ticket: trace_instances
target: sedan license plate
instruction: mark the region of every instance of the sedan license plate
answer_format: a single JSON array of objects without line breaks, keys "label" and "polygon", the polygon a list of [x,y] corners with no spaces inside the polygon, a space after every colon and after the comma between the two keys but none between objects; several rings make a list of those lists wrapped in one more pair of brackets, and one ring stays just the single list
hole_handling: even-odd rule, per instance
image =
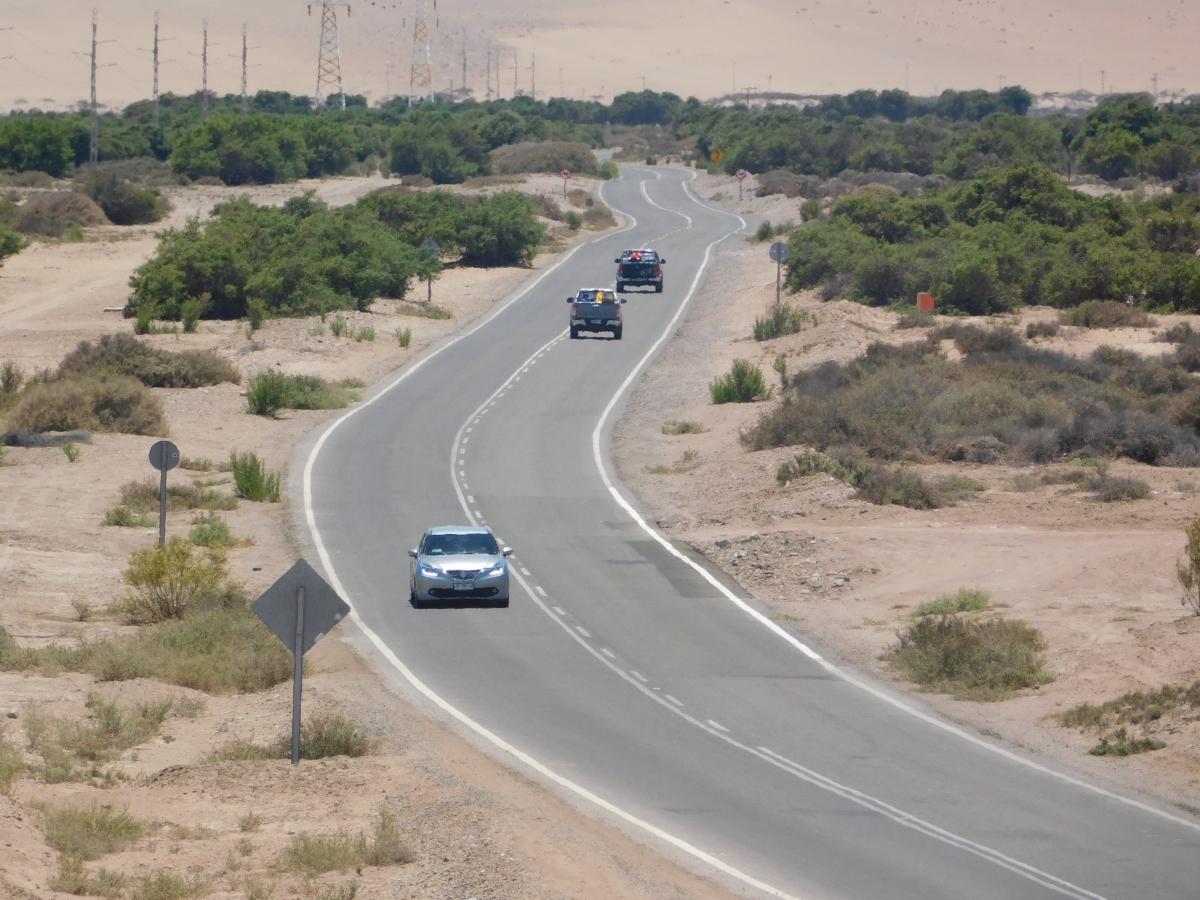
[{"label": "sedan license plate", "polygon": [[603,320],[599,319],[593,319],[589,320],[589,324],[596,326],[603,324]]},{"label": "sedan license plate", "polygon": [[472,590],[474,586],[472,582],[468,581],[454,581],[452,585],[453,590],[458,591],[467,591]]}]

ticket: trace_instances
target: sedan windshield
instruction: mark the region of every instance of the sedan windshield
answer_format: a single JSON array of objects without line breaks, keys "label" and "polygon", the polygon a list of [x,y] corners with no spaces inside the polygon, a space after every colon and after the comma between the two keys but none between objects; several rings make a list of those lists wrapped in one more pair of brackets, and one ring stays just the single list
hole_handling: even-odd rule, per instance
[{"label": "sedan windshield", "polygon": [[497,543],[491,534],[484,532],[480,533],[452,534],[431,534],[426,536],[422,553],[429,556],[443,556],[473,554],[497,555],[499,551]]},{"label": "sedan windshield", "polygon": [[603,290],[581,290],[578,295],[577,300],[585,302],[594,302],[598,303],[615,302],[616,297],[615,292]]}]

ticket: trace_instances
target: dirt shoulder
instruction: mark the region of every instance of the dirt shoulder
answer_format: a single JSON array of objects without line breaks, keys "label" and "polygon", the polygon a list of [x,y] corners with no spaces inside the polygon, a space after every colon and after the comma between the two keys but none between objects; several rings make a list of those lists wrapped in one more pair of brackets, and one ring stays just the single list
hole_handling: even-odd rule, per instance
[{"label": "dirt shoulder", "polygon": [[[1053,716],[1081,702],[1100,703],[1130,691],[1193,683],[1200,675],[1200,620],[1180,606],[1174,563],[1183,543],[1182,526],[1200,514],[1200,471],[1114,462],[1108,472],[1147,481],[1154,492],[1145,500],[1104,504],[1066,485],[1016,489],[1030,469],[957,463],[919,467],[930,480],[959,474],[984,483],[988,489],[950,507],[925,512],[855,500],[852,487],[821,473],[780,486],[774,474],[801,447],[749,452],[738,435],[758,421],[767,403],[712,405],[707,386],[737,359],[752,360],[775,382],[771,364],[783,353],[792,372],[826,361],[853,359],[873,341],[896,343],[925,338],[921,331],[895,330],[896,315],[848,302],[825,303],[808,294],[788,299],[819,318],[819,326],[757,344],[750,329],[775,300],[775,266],[767,257],[768,246],[734,238],[725,242],[680,331],[635,390],[614,436],[614,454],[621,476],[667,533],[704,553],[774,611],[777,621],[876,677],[911,691],[879,658],[919,604],[964,587],[985,589],[1003,616],[1023,619],[1043,632],[1056,681],[1003,702],[978,704],[925,693],[921,699],[951,718],[1091,773],[1193,808],[1200,807],[1200,722],[1192,715],[1168,715],[1144,728],[1165,749],[1123,759],[1087,755],[1098,735],[1062,728]],[[1040,344],[1081,356],[1104,342],[1152,355],[1170,345],[1150,343],[1151,329],[1092,330],[1063,328],[1058,337]],[[775,197],[736,203],[736,183],[701,176],[695,191],[724,208],[778,222],[798,219],[798,202]],[[667,420],[700,422],[704,433],[670,436],[661,430]],[[1017,324],[1055,317],[1049,309],[1024,310]]]},{"label": "dirt shoulder", "polygon": [[[205,761],[210,752],[233,741],[269,742],[288,729],[290,684],[253,694],[210,696],[144,679],[104,683],[74,672],[52,676],[0,672],[0,725],[33,767],[43,760],[30,749],[30,728],[60,719],[68,730],[96,724],[96,701],[115,702],[126,712],[170,700],[173,709],[153,736],[125,749],[85,781],[50,782],[26,773],[8,796],[0,795],[0,897],[49,897],[60,860],[39,826],[38,803],[123,811],[148,824],[146,834],[129,847],[83,865],[94,893],[100,868],[127,880],[115,893],[132,892],[138,879],[166,870],[217,896],[441,897],[563,897],[588,891],[617,898],[730,897],[724,889],[689,872],[497,762],[393,693],[343,639],[325,639],[308,657],[314,673],[306,678],[306,713],[337,712],[361,724],[375,746],[372,755],[309,761],[294,769],[284,760]],[[0,625],[22,646],[98,641],[133,629],[104,611],[125,590],[121,574],[132,551],[155,541],[155,529],[101,526],[105,511],[117,503],[121,486],[152,474],[145,456],[152,438],[97,433],[73,463],[58,449],[8,448],[0,483]],[[403,304],[380,300],[371,313],[344,313],[353,331],[372,326],[376,340],[337,339],[318,319],[270,320],[250,339],[237,323],[202,322],[198,334],[143,338],[167,350],[213,349],[233,362],[245,378],[267,368],[371,383],[485,314],[558,257],[548,254],[528,269],[448,269],[434,286],[434,301],[455,314],[449,321],[400,315]],[[124,306],[129,274],[155,251],[153,229],[94,229],[84,243],[37,243],[10,260],[0,274],[0,360],[13,360],[27,373],[54,366],[78,341],[131,330],[130,322],[104,309]],[[154,389],[165,408],[172,438],[186,457],[224,461],[232,450],[255,452],[275,471],[286,469],[294,448],[329,412],[287,411],[272,420],[245,413],[244,384],[189,390]],[[311,878],[280,863],[281,853],[301,834],[369,833],[381,810],[391,814],[414,859],[404,866],[354,867]],[[249,544],[229,550],[230,572],[254,597],[295,559],[285,503],[246,503],[223,514],[233,534]],[[258,202],[280,202],[310,187],[337,204],[383,184],[379,179],[334,179],[327,182],[256,189]],[[180,189],[172,225],[238,191]],[[227,474],[173,470],[171,483],[202,482],[231,493]],[[168,535],[187,535],[192,513],[169,513]],[[531,177],[522,189],[545,194],[558,180]],[[397,328],[411,328],[411,345],[402,349],[393,334]]]}]

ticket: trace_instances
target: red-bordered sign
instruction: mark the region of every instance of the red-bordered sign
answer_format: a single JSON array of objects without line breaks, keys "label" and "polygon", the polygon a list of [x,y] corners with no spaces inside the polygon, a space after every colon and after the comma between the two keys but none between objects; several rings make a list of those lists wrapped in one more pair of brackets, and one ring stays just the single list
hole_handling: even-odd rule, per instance
[{"label": "red-bordered sign", "polygon": [[735,176],[739,181],[743,181],[748,177],[749,173],[744,169],[739,168],[736,172]]},{"label": "red-bordered sign", "polygon": [[559,176],[565,180],[571,179],[572,175],[571,171],[565,168],[559,171]]}]

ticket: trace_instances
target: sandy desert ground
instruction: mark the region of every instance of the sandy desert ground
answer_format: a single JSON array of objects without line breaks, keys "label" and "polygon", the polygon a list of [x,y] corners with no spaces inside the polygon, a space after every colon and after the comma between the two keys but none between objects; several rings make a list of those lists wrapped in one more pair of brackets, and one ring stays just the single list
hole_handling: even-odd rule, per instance
[{"label": "sandy desert ground", "polygon": [[[1150,91],[1155,72],[1161,94],[1200,92],[1200,66],[1194,52],[1200,9],[1181,0],[1054,0],[853,0],[659,0],[651,3],[530,0],[518,7],[479,0],[424,0],[433,37],[434,86],[440,91],[463,88],[463,55],[466,51],[466,84],[477,99],[485,97],[490,59],[502,97],[520,92],[607,99],[623,91],[649,88],[708,98],[755,89],[809,94],[899,87],[924,96],[944,90],[1021,84],[1033,91]],[[92,6],[98,8],[100,41],[99,101],[115,108],[150,95],[153,14],[161,11],[161,90],[189,94],[201,88],[202,21],[209,27],[209,88],[220,94],[240,92],[241,26],[248,29],[250,91],[265,88],[309,95],[315,90],[319,16],[307,14],[307,4],[270,0],[249,4],[220,0],[188,4],[141,0],[110,4],[79,0],[5,0],[0,18],[0,64],[0,109],[62,109],[88,97],[90,35]],[[414,18],[419,0],[368,0],[338,9],[343,73],[347,92],[366,94],[371,101],[408,92]]]},{"label": "sandy desert ground", "polygon": [[[919,604],[965,587],[985,589],[1002,616],[1024,619],[1044,633],[1056,681],[1001,703],[975,703],[926,694],[919,699],[954,719],[1102,777],[1147,790],[1171,802],[1200,809],[1200,719],[1193,710],[1164,717],[1147,732],[1167,745],[1161,751],[1123,759],[1088,756],[1098,737],[1060,727],[1053,716],[1081,702],[1103,702],[1127,692],[1195,682],[1200,676],[1200,619],[1181,606],[1174,565],[1183,544],[1182,526],[1200,514],[1200,471],[1114,462],[1109,473],[1144,479],[1154,491],[1147,500],[1105,504],[1064,485],[1015,490],[1015,478],[1032,470],[996,465],[943,464],[920,467],[931,481],[956,473],[983,482],[989,489],[953,506],[925,512],[859,501],[853,489],[827,475],[814,475],[780,487],[774,473],[798,448],[748,452],[737,435],[757,421],[766,404],[712,405],[707,384],[739,358],[752,360],[768,375],[777,354],[785,354],[792,372],[828,360],[853,359],[875,340],[893,343],[925,339],[920,330],[895,330],[896,315],[845,301],[826,303],[807,293],[789,299],[820,317],[819,326],[759,344],[750,337],[753,321],[775,301],[774,265],[767,257],[768,244],[734,238],[726,241],[681,330],[636,389],[615,434],[615,458],[622,477],[667,534],[700,550],[775,611],[775,619],[844,661],[911,691],[879,658]],[[1044,346],[1083,356],[1104,342],[1152,355],[1170,345],[1151,343],[1155,329],[1086,330],[1066,327]],[[777,196],[751,200],[711,202],[749,217],[751,231],[762,216],[776,222],[796,220],[796,203]],[[735,196],[732,178],[700,176],[695,189],[702,198]],[[669,437],[661,429],[666,420],[701,422],[707,432]],[[653,474],[647,469],[677,465],[686,450],[698,455],[681,473]],[[1056,318],[1052,309],[1026,309],[1013,323]]]}]

